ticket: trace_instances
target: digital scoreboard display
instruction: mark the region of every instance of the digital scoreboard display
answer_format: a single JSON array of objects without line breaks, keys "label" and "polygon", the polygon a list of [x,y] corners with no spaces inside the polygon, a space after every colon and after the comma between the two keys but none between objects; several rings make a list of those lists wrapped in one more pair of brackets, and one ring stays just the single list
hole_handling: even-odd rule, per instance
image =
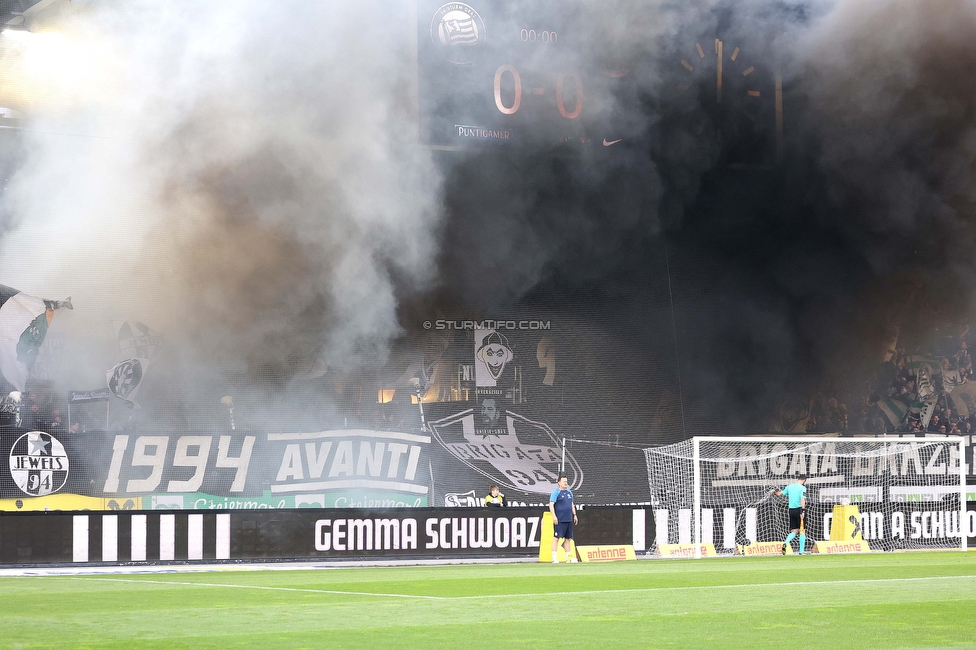
[{"label": "digital scoreboard display", "polygon": [[419,133],[425,145],[450,148],[501,143],[512,146],[569,143],[601,148],[651,145],[663,150],[693,145],[727,167],[770,167],[782,145],[783,123],[782,86],[761,39],[747,37],[729,28],[728,19],[717,18],[712,32],[707,29],[665,30],[660,25],[667,22],[658,5],[637,0],[601,3],[566,0],[470,0],[463,2],[417,0]]},{"label": "digital scoreboard display", "polygon": [[607,98],[626,77],[627,70],[614,68],[614,62],[596,63],[583,56],[588,40],[594,37],[584,26],[585,17],[570,3],[547,0],[520,2],[513,0],[470,0],[466,2],[419,1],[418,10],[419,97],[421,137],[427,145],[458,146],[478,142],[530,143],[535,142],[612,142],[618,137],[607,118]]}]

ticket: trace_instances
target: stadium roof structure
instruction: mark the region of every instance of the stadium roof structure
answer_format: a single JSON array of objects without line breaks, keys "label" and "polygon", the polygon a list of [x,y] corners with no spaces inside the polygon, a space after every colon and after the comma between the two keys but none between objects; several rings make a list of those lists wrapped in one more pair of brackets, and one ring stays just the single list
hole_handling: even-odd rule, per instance
[{"label": "stadium roof structure", "polygon": [[25,29],[29,28],[30,17],[54,4],[62,3],[66,0],[0,0],[0,29]]}]

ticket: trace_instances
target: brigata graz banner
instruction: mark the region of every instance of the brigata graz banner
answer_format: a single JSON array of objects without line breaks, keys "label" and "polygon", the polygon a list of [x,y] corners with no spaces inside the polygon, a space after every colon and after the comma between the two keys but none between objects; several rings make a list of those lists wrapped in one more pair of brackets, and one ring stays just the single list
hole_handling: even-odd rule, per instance
[{"label": "brigata graz banner", "polygon": [[[478,506],[491,483],[500,485],[511,505],[546,504],[556,479],[561,458],[560,442],[546,424],[510,411],[500,416],[500,433],[482,439],[470,411],[433,421],[429,433],[345,429],[315,432],[281,433],[234,432],[175,434],[104,432],[56,435],[9,427],[0,430],[0,510],[278,509],[283,508]],[[640,453],[629,449],[623,459],[602,447],[566,452],[566,469],[578,498],[591,505],[647,500],[646,475]],[[593,476],[586,485],[583,476]]]}]

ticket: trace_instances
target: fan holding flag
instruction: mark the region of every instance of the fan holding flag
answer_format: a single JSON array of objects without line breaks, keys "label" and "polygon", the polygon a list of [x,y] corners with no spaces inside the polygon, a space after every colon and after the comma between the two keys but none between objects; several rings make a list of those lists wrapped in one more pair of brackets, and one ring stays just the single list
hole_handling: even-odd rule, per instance
[{"label": "fan holding flag", "polygon": [[62,301],[44,300],[0,284],[0,372],[4,384],[10,384],[3,389],[3,394],[13,391],[22,392],[56,310],[63,308],[73,309],[70,297]]},{"label": "fan holding flag", "polygon": [[134,399],[144,379],[151,360],[163,343],[162,338],[146,325],[140,322],[116,321],[115,325],[118,329],[118,339],[119,349],[125,358],[106,372],[107,388],[130,408],[139,407]]}]

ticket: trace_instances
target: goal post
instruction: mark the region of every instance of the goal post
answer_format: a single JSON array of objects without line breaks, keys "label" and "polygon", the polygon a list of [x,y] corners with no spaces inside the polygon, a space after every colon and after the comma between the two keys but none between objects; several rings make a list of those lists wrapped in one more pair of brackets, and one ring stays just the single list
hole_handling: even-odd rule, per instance
[{"label": "goal post", "polygon": [[657,533],[652,548],[674,543],[693,545],[693,555],[700,558],[702,545],[712,544],[718,554],[736,553],[756,543],[782,543],[789,532],[786,499],[772,494],[802,475],[808,476],[806,530],[809,551],[814,542],[828,539],[835,505],[854,505],[858,510],[846,510],[851,538],[859,536],[874,550],[967,548],[967,535],[973,533],[976,513],[967,513],[965,439],[958,436],[911,438],[890,437],[762,436],[721,437],[707,436],[644,450]]}]

